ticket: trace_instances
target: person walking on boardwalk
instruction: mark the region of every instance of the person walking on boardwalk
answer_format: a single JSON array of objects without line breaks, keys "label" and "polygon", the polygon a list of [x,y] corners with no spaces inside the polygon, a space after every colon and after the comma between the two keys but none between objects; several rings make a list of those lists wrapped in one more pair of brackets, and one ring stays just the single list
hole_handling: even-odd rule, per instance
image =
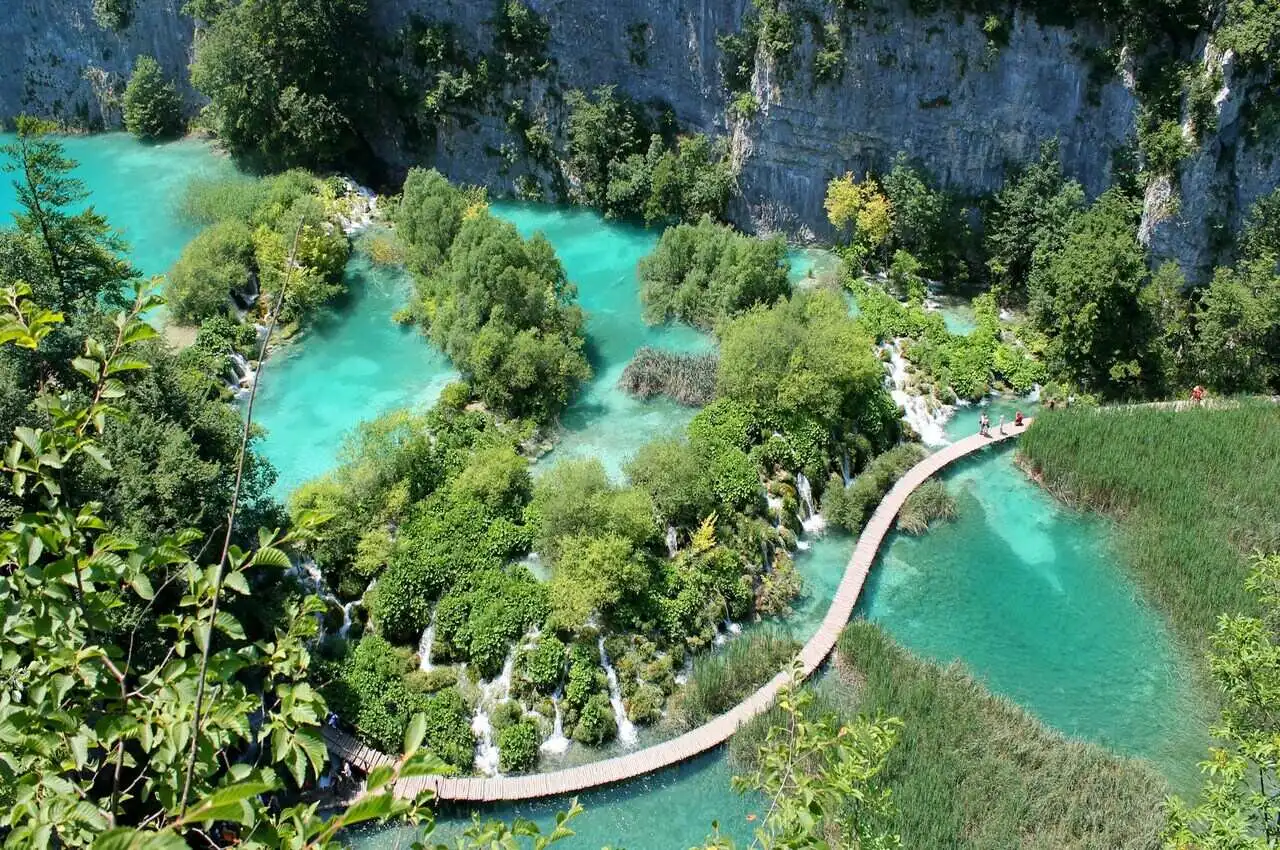
[{"label": "person walking on boardwalk", "polygon": [[1022,412],[1019,410],[1015,412],[1014,422],[1013,423],[1015,427],[1022,427],[1024,423],[1024,417]]},{"label": "person walking on boardwalk", "polygon": [[1005,435],[1005,415],[1001,413],[999,420],[998,431],[1000,435]]},{"label": "person walking on boardwalk", "polygon": [[986,413],[984,412],[980,415],[979,426],[979,436],[989,436],[989,419]]}]

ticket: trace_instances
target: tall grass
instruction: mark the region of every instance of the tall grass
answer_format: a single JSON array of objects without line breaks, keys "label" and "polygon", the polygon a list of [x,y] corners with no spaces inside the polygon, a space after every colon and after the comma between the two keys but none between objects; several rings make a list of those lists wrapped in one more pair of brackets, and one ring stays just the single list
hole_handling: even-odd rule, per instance
[{"label": "tall grass", "polygon": [[707,405],[714,398],[718,358],[715,353],[683,354],[645,346],[640,348],[625,368],[618,383],[619,387],[629,394],[644,399],[660,394],[666,395],[681,404],[692,406]]},{"label": "tall grass", "polygon": [[1119,521],[1121,555],[1158,607],[1169,615],[1176,634],[1201,656],[1221,612],[1252,612],[1255,603],[1244,589],[1250,551],[1280,551],[1280,408],[1267,404],[1248,404],[1237,408],[1178,411],[1144,408],[1101,410],[1076,409],[1040,416],[1020,441],[1023,459],[1051,490],[1088,508],[1110,515]]},{"label": "tall grass", "polygon": [[[1009,701],[994,696],[958,666],[943,668],[920,659],[898,646],[875,625],[859,621],[848,626],[841,638],[836,673],[818,686],[816,705],[846,716],[888,714],[904,720],[901,739],[889,757],[884,776],[897,808],[891,827],[908,848],[1091,850],[1095,848],[1157,848],[1163,819],[1159,805],[1167,789],[1162,778],[1142,761],[1117,757],[1097,746],[1064,738]],[[740,770],[751,768],[751,737],[760,740],[768,715],[739,732],[730,749]]]},{"label": "tall grass", "polygon": [[695,661],[681,700],[680,717],[690,729],[732,708],[784,669],[801,647],[797,641],[775,630],[759,627],[731,641],[719,651],[702,656]]},{"label": "tall grass", "polygon": [[957,503],[941,480],[935,478],[927,481],[910,494],[901,509],[897,518],[898,527],[908,534],[923,535],[934,521],[953,519],[957,513]]}]

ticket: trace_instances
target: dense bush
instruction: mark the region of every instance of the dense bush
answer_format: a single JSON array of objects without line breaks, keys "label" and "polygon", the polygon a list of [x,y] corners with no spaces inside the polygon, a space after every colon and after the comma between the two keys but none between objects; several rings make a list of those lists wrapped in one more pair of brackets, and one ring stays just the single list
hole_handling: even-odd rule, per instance
[{"label": "dense bush", "polygon": [[246,291],[255,273],[253,239],[249,228],[241,221],[229,220],[214,225],[204,230],[184,248],[181,256],[168,275],[165,285],[166,302],[171,313],[180,323],[198,324],[209,318],[226,315],[232,291]]},{"label": "dense bush", "polygon": [[497,739],[499,750],[499,768],[506,773],[531,771],[536,765],[538,760],[540,739],[538,728],[533,722],[525,720],[512,724],[501,730]]},{"label": "dense bush", "polygon": [[698,134],[671,140],[669,136],[656,132],[642,108],[611,86],[602,86],[589,94],[571,90],[566,99],[570,109],[567,125],[569,170],[576,197],[612,217],[642,219],[650,223],[671,220],[695,221],[705,215],[722,218],[732,190],[733,178],[726,144]]},{"label": "dense bush", "polygon": [[846,487],[832,486],[826,489],[822,498],[822,512],[828,523],[855,533],[861,530],[884,496],[898,479],[925,456],[924,448],[914,443],[904,443],[878,456]]},{"label": "dense bush", "polygon": [[[583,312],[573,301],[577,291],[569,282],[549,242],[540,234],[526,242],[512,225],[480,210],[462,222],[443,262],[434,271],[417,277],[420,312],[429,336],[467,377],[473,392],[491,410],[502,415],[549,421],[566,405],[579,383],[591,376],[584,352]],[[435,235],[425,226],[408,238],[426,239],[425,243],[408,242],[410,257],[423,252],[424,259],[443,242],[445,230]]]},{"label": "dense bush", "polygon": [[639,270],[644,318],[651,324],[677,320],[707,329],[755,305],[769,305],[790,294],[785,244],[781,238],[763,240],[743,235],[704,216],[696,225],[683,224],[666,230],[653,253],[641,260]]},{"label": "dense bush", "polygon": [[608,695],[603,693],[596,693],[589,698],[581,711],[571,737],[578,742],[597,746],[613,739],[617,734],[617,722]]},{"label": "dense bush", "polygon": [[561,460],[539,478],[535,486],[533,497],[526,514],[533,531],[535,549],[545,557],[554,560],[561,551],[560,540],[573,535],[590,534],[613,534],[629,540],[637,547],[643,547],[658,537],[653,503],[647,493],[637,488],[619,488],[612,484],[602,464],[597,459]]},{"label": "dense bush", "polygon": [[464,214],[470,205],[478,200],[450,184],[438,171],[412,168],[406,177],[399,200],[393,209],[392,215],[399,239],[405,247],[406,267],[419,274],[430,274],[443,263],[462,223]]},{"label": "dense bush", "polygon": [[166,79],[155,59],[146,55],[139,55],[136,60],[122,99],[123,124],[130,133],[142,139],[157,139],[178,134],[181,129],[181,100],[173,83]]},{"label": "dense bush", "polygon": [[565,644],[553,635],[542,636],[534,650],[522,653],[518,662],[519,675],[538,693],[549,695],[558,687],[565,674],[567,652]]},{"label": "dense bush", "polygon": [[706,405],[714,396],[717,365],[716,354],[681,354],[645,346],[638,349],[620,377],[618,386],[629,394],[646,400],[656,395],[664,395],[682,404],[696,406]]}]

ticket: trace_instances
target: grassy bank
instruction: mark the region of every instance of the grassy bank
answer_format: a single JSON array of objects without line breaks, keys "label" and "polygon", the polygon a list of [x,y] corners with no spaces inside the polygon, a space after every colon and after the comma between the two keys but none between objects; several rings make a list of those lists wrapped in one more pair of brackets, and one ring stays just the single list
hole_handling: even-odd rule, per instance
[{"label": "grassy bank", "polygon": [[1050,489],[1067,499],[1119,519],[1121,554],[1156,605],[1169,616],[1178,635],[1200,656],[1221,612],[1252,611],[1254,603],[1244,589],[1249,552],[1280,549],[1280,406],[1256,404],[1233,409],[1204,409],[1179,412],[1147,408],[1103,411],[1076,409],[1040,416],[1019,443],[1022,456]]},{"label": "grassy bank", "polygon": [[[1161,823],[1160,802],[1167,790],[1163,779],[1145,762],[1117,757],[1096,746],[1063,738],[1008,700],[994,696],[957,666],[943,668],[920,659],[895,644],[879,627],[865,622],[853,622],[840,639],[837,671],[819,686],[816,706],[843,714],[892,715],[903,719],[902,739],[892,753],[884,775],[897,806],[891,830],[900,834],[904,847],[926,848],[1083,850],[1087,848],[1157,848]],[[746,768],[768,718],[736,735],[730,748],[740,770]]]}]

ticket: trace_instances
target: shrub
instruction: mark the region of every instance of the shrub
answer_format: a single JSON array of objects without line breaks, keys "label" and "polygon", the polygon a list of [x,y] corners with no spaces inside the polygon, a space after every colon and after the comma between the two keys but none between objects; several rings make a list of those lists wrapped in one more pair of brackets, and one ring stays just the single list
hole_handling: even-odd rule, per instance
[{"label": "shrub", "polygon": [[829,523],[853,532],[860,531],[885,495],[897,479],[925,456],[925,451],[919,444],[907,443],[896,447],[878,456],[847,487],[829,486],[822,496],[822,513]]},{"label": "shrub", "polygon": [[1154,175],[1170,175],[1176,172],[1185,158],[1192,152],[1192,144],[1185,136],[1181,125],[1178,121],[1168,120],[1153,126],[1148,126],[1139,133],[1139,148],[1143,158],[1144,169]]},{"label": "shrub", "polygon": [[666,700],[665,695],[660,687],[649,682],[643,682],[637,688],[635,692],[627,701],[627,715],[632,722],[640,724],[652,723],[660,718]]},{"label": "shrub", "polygon": [[646,400],[656,395],[665,395],[681,404],[701,407],[714,397],[717,365],[716,354],[680,354],[646,346],[639,349],[625,368],[617,385],[629,394]]},{"label": "shrub", "polygon": [[583,743],[597,746],[612,740],[617,735],[617,722],[608,695],[603,693],[596,693],[588,699],[580,714],[572,735],[573,740]]},{"label": "shrub", "polygon": [[559,684],[565,671],[566,651],[565,644],[553,635],[546,635],[540,639],[536,647],[530,652],[524,653],[521,657],[521,673],[525,680],[538,692],[544,694],[551,694]]},{"label": "shrub", "polygon": [[159,65],[154,58],[141,54],[136,60],[132,74],[123,94],[122,109],[125,127],[131,134],[144,139],[155,139],[175,135],[181,130],[181,100],[173,83],[165,79]]},{"label": "shrub", "polygon": [[132,20],[135,0],[92,0],[92,14],[95,22],[100,27],[104,29],[117,32],[126,28]]},{"label": "shrub", "polygon": [[525,720],[508,726],[499,733],[497,743],[499,750],[499,766],[503,772],[528,772],[536,766],[539,755],[539,733],[537,727],[533,722]]},{"label": "shrub", "polygon": [[169,274],[165,287],[166,302],[171,313],[179,322],[198,324],[206,319],[225,314],[232,291],[244,289],[251,280],[253,257],[253,244],[250,232],[244,224],[234,221],[225,221],[204,230],[187,246]]},{"label": "shrub", "polygon": [[[448,687],[428,699],[425,706],[426,724],[425,744],[430,750],[448,764],[463,770],[470,769],[474,762],[475,738],[470,725],[471,720],[468,708],[459,691],[453,687]],[[403,745],[403,732],[401,740],[385,751],[394,752]]]},{"label": "shrub", "polygon": [[705,216],[697,225],[682,224],[665,231],[653,253],[641,260],[639,270],[644,319],[651,324],[677,320],[707,329],[756,305],[770,305],[790,294],[785,244],[781,238],[761,239],[743,235]]}]

